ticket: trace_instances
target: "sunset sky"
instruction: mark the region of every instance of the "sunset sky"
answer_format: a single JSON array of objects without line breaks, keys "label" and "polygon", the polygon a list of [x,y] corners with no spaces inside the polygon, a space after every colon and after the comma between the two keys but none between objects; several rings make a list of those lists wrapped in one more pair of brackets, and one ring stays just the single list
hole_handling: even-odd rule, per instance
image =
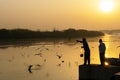
[{"label": "sunset sky", "polygon": [[120,0],[0,0],[0,28],[7,28],[11,29],[16,28],[22,28],[38,30],[53,30],[54,28],[60,30],[66,29],[68,28],[83,29],[94,30],[113,29],[120,29]]}]

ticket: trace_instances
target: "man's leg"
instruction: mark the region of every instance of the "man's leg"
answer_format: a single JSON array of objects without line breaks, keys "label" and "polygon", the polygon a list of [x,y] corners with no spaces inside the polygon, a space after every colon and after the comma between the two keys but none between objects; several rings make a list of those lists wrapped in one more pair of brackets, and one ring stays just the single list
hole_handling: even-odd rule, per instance
[{"label": "man's leg", "polygon": [[100,53],[100,62],[102,66],[102,53]]},{"label": "man's leg", "polygon": [[87,57],[88,59],[88,65],[90,65],[90,52]]},{"label": "man's leg", "polygon": [[87,60],[87,56],[85,52],[84,54],[84,65],[86,65]]},{"label": "man's leg", "polygon": [[104,65],[104,54],[102,52],[101,57],[101,64]]}]

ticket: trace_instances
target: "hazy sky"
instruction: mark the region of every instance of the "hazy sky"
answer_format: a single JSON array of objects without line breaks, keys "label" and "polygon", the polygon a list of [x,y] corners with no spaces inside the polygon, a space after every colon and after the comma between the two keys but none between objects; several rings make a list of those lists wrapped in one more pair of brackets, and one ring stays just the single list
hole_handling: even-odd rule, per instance
[{"label": "hazy sky", "polygon": [[[0,28],[23,28],[32,29],[47,30],[60,29],[74,28],[77,29],[88,29],[92,30],[109,29],[120,29],[120,0],[106,0],[112,2],[112,7],[111,11],[106,12],[101,9],[100,4],[102,1],[106,1],[104,0],[0,0]],[[103,8],[107,6],[102,6]]]}]

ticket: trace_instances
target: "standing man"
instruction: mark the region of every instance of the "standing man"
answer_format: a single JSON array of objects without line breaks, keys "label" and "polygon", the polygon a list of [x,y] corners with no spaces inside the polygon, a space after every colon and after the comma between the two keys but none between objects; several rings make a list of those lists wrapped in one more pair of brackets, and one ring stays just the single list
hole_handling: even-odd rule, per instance
[{"label": "standing man", "polygon": [[99,39],[99,44],[100,42],[99,46],[99,50],[100,58],[101,65],[104,66],[105,59],[105,55],[106,47],[102,40],[103,39]]},{"label": "standing man", "polygon": [[84,64],[85,66],[88,60],[88,65],[90,65],[90,51],[89,46],[86,40],[86,38],[82,38],[84,39],[82,41],[76,40],[78,42],[83,43],[83,46],[80,48],[84,48]]}]

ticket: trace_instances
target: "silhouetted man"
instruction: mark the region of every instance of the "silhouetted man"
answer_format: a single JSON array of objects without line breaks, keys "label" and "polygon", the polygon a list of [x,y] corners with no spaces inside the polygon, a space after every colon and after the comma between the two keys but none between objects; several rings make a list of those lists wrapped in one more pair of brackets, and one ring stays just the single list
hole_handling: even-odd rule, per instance
[{"label": "silhouetted man", "polygon": [[99,50],[100,58],[101,65],[104,66],[105,58],[105,53],[106,47],[102,40],[103,39],[99,39],[99,44],[100,42],[99,46]]},{"label": "silhouetted man", "polygon": [[85,66],[88,60],[88,65],[90,65],[90,51],[89,46],[86,40],[86,38],[82,38],[84,39],[82,41],[76,40],[78,42],[83,43],[83,46],[80,48],[84,48],[84,64]]}]

